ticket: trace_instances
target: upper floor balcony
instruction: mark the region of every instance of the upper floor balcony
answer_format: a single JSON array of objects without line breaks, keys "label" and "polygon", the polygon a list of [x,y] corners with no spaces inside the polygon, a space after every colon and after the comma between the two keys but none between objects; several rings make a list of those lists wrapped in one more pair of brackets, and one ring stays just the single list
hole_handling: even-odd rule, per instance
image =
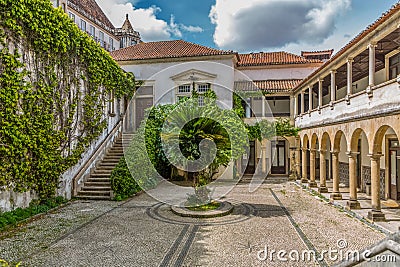
[{"label": "upper floor balcony", "polygon": [[392,79],[367,89],[362,90],[356,93],[347,95],[344,97],[307,111],[295,117],[295,123],[298,128],[309,128],[318,127],[331,124],[366,118],[372,118],[375,116],[382,116],[393,113],[400,112],[400,75],[398,78]]},{"label": "upper floor balcony", "polygon": [[293,99],[293,116],[297,127],[304,128],[311,128],[336,123],[373,117],[391,113],[400,112],[400,23],[400,11],[398,6],[384,15],[355,38],[319,69],[302,82],[294,90]]}]

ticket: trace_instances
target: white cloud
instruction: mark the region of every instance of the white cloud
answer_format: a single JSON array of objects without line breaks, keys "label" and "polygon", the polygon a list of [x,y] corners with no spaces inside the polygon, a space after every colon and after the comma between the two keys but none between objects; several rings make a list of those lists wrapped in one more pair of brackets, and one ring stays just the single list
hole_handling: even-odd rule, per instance
[{"label": "white cloud", "polygon": [[120,27],[123,23],[127,13],[135,30],[139,31],[143,40],[146,41],[150,41],[167,40],[173,37],[182,38],[182,31],[193,32],[199,32],[203,30],[200,27],[188,26],[175,22],[175,18],[172,14],[169,23],[161,19],[157,18],[157,13],[162,10],[156,6],[151,6],[148,8],[137,8],[132,4],[138,1],[120,0],[97,0],[97,2],[102,9],[109,18],[115,27]]},{"label": "white cloud", "polygon": [[189,25],[190,26],[182,25],[181,23],[181,28],[186,31],[196,33],[202,32],[204,31],[201,27],[197,26],[193,26]]},{"label": "white cloud", "polygon": [[220,48],[237,50],[241,51],[262,50],[292,46],[299,44],[322,44],[333,34],[339,15],[350,8],[351,0],[249,0],[245,1],[239,0],[216,0],[216,4],[211,9],[209,16],[212,23],[215,24],[214,41]]},{"label": "white cloud", "polygon": [[169,32],[175,36],[181,38],[182,36],[182,34],[179,28],[180,28],[178,24],[175,23],[175,18],[172,14],[170,18],[169,28]]}]

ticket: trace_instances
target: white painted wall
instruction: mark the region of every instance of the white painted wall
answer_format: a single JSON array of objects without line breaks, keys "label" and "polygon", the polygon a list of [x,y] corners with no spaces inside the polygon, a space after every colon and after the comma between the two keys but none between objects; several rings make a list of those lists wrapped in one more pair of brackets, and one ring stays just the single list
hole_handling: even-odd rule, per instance
[{"label": "white painted wall", "polygon": [[[154,104],[161,104],[174,103],[176,99],[175,94],[176,82],[171,78],[174,76],[189,70],[195,70],[212,74],[217,76],[212,82],[212,86],[217,95],[218,100],[222,101],[231,107],[232,107],[232,92],[234,84],[234,70],[233,59],[223,59],[219,60],[199,61],[178,62],[139,64],[123,65],[121,66],[125,71],[132,72],[138,80],[151,80],[151,83],[154,84]],[[197,83],[203,82],[200,79]],[[187,83],[192,83],[188,79]]]},{"label": "white painted wall", "polygon": [[270,66],[267,68],[260,68],[258,69],[252,68],[236,70],[235,73],[235,81],[243,80],[243,76],[241,72],[252,80],[268,80],[291,79],[303,79],[318,68],[306,67],[292,67],[282,68],[282,66],[279,68],[270,68]]}]

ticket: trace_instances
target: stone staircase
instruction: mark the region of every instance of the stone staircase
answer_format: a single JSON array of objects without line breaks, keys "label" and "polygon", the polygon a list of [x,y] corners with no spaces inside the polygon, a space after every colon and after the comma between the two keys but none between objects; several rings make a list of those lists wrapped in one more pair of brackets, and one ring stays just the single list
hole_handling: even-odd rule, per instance
[{"label": "stone staircase", "polygon": [[118,163],[121,158],[124,154],[123,148],[125,144],[127,146],[132,138],[132,134],[124,134],[124,136],[118,137],[111,148],[107,151],[104,157],[96,166],[95,170],[91,172],[87,180],[85,181],[83,186],[78,193],[76,197],[80,199],[93,200],[111,200],[113,196],[112,194],[110,177],[113,170]]}]

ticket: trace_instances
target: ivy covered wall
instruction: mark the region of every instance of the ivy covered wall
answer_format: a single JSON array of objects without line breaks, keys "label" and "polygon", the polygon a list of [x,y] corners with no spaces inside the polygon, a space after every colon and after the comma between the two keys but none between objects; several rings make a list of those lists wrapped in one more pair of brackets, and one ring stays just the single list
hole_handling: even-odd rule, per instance
[{"label": "ivy covered wall", "polygon": [[136,84],[133,74],[125,73],[104,50],[74,24],[62,10],[53,8],[49,0],[0,0],[0,191],[12,191],[21,192],[34,190],[40,199],[45,199],[55,194],[61,174],[76,164],[88,146],[96,140],[108,126],[111,101],[113,97],[117,98],[130,97]]}]

